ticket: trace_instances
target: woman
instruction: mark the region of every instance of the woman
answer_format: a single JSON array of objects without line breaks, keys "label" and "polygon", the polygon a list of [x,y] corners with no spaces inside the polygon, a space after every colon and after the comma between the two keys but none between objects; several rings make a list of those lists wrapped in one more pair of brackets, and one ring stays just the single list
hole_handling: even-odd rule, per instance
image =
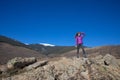
[{"label": "woman", "polygon": [[77,58],[79,58],[80,54],[79,55],[79,50],[81,47],[84,57],[87,58],[83,45],[83,41],[82,40],[85,35],[83,32],[78,32],[78,34],[77,32],[75,36],[77,48]]}]

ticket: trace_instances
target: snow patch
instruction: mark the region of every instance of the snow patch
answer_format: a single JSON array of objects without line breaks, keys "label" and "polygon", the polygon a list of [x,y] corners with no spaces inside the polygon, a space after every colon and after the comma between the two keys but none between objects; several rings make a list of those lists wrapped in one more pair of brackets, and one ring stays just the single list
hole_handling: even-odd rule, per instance
[{"label": "snow patch", "polygon": [[29,43],[24,43],[25,45],[29,45]]},{"label": "snow patch", "polygon": [[56,45],[45,43],[40,43],[41,45],[46,46],[54,47]]}]

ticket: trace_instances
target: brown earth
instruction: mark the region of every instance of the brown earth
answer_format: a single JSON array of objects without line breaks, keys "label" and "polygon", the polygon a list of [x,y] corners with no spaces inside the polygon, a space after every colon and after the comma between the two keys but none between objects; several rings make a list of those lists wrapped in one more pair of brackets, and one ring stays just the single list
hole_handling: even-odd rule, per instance
[{"label": "brown earth", "polygon": [[43,58],[46,56],[44,55],[39,53],[39,52],[32,50],[29,49],[24,47],[15,46],[5,43],[0,42],[0,66],[1,64],[5,64],[5,63],[9,61],[7,60],[9,60],[16,57],[32,57]]},{"label": "brown earth", "polygon": [[[111,55],[115,56],[115,57],[120,59],[120,45],[116,45],[118,46],[106,46],[91,48],[85,48],[86,54],[87,52],[88,57],[94,57],[99,55],[103,55],[103,56],[107,54],[111,54]],[[66,53],[61,54],[61,56],[70,57],[76,56],[76,51],[78,50],[73,50],[71,51],[70,51]],[[82,58],[83,54],[82,56],[82,52],[80,49],[80,55]],[[55,55],[54,54],[54,56],[55,56]]]}]

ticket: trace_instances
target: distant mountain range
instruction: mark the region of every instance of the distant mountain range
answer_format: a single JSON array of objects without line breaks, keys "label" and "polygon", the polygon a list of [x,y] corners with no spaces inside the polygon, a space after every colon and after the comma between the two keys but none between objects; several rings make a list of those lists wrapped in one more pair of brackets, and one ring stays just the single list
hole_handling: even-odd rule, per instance
[{"label": "distant mountain range", "polygon": [[45,46],[42,44],[30,44],[29,47],[32,48],[32,49],[37,51],[48,56],[52,54],[59,54],[67,52],[75,49],[75,47],[73,46],[53,46],[55,47],[51,46]]}]

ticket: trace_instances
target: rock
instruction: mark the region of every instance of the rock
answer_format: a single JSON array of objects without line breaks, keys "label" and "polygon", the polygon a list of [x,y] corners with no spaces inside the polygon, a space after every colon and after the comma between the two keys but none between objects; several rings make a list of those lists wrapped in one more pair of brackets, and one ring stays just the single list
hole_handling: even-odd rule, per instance
[{"label": "rock", "polygon": [[1,65],[0,68],[0,74],[4,74],[7,73],[8,69],[6,65]]},{"label": "rock", "polygon": [[104,64],[103,56],[101,55],[99,55],[91,59],[91,62],[95,64],[102,65]]},{"label": "rock", "polygon": [[95,57],[96,58],[92,58],[91,60],[94,64],[101,65],[110,66],[119,67],[119,61],[113,56],[109,54],[107,54],[104,56],[100,55]]},{"label": "rock", "polygon": [[108,54],[104,56],[98,56],[94,58],[90,58],[86,60],[85,60],[82,58],[78,58],[74,57],[70,58],[62,57],[55,61],[49,61],[49,64],[48,61],[39,61],[35,63],[25,67],[23,70],[26,69],[24,72],[18,74],[12,75],[8,78],[9,77],[4,77],[3,80],[11,79],[12,80],[119,80],[120,78],[120,67],[118,62],[120,61],[113,56]]},{"label": "rock", "polygon": [[81,77],[82,75],[85,79],[89,80],[91,79],[89,79],[88,70],[84,72],[79,73],[81,74]]},{"label": "rock", "polygon": [[[2,80],[12,80],[11,77],[6,77],[8,78],[2,78]],[[0,80],[1,80],[1,79],[0,78]]]},{"label": "rock", "polygon": [[25,70],[28,70],[35,69],[42,66],[47,65],[48,61],[46,60],[44,61],[40,61],[33,64],[26,67],[25,66]]},{"label": "rock", "polygon": [[116,58],[113,56],[109,54],[107,54],[103,57],[104,61],[104,64],[108,66],[111,65],[117,67],[119,67],[119,64]]},{"label": "rock", "polygon": [[0,74],[1,76],[2,72],[0,69]]},{"label": "rock", "polygon": [[99,60],[103,58],[103,56],[101,55],[99,55],[94,58],[97,60]]},{"label": "rock", "polygon": [[7,66],[9,69],[23,68],[24,67],[36,62],[36,58],[35,57],[27,58],[26,58],[17,57],[13,59],[8,61]]}]

